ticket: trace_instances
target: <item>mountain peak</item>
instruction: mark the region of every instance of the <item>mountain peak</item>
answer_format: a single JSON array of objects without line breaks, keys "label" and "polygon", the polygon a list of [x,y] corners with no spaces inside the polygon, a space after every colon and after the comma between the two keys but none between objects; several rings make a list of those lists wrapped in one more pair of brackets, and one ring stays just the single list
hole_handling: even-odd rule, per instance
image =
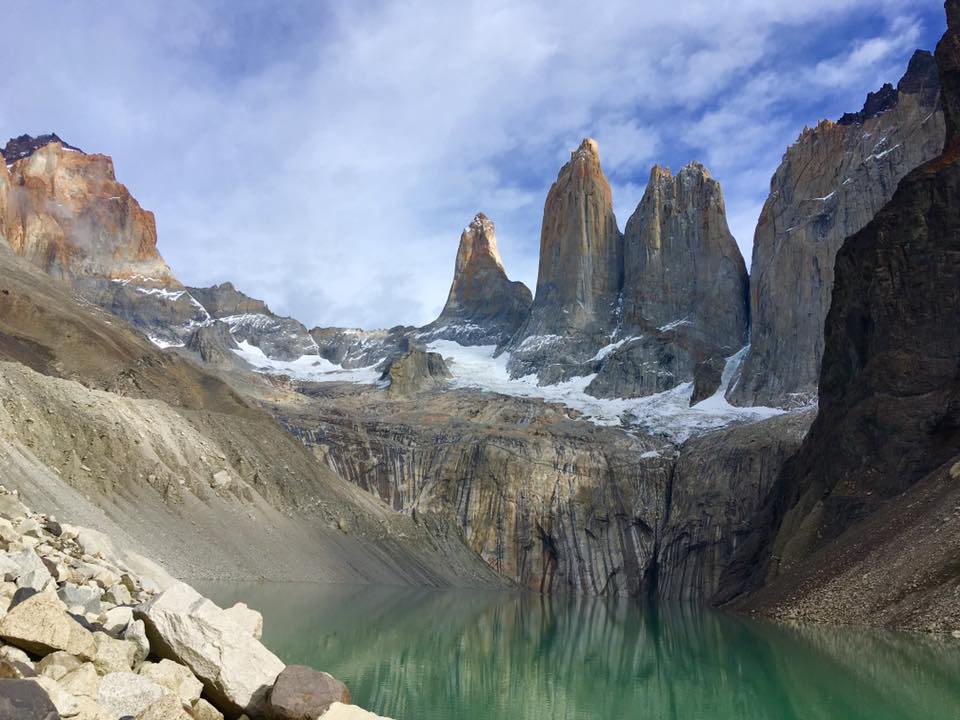
[{"label": "mountain peak", "polygon": [[11,138],[0,152],[7,164],[11,164],[16,161],[30,156],[37,150],[53,142],[60,143],[65,149],[83,153],[80,149],[64,141],[55,133],[39,135],[35,137],[28,134],[23,134],[15,138]]},{"label": "mountain peak", "polygon": [[532,301],[531,293],[522,283],[509,281],[497,247],[494,223],[482,213],[478,213],[461,235],[456,261],[454,276],[446,303],[439,317],[424,329],[431,337],[453,339],[464,344],[499,344],[510,337],[522,321]]},{"label": "mountain peak", "polygon": [[571,160],[582,159],[594,159],[599,162],[599,147],[597,142],[591,138],[584,138],[576,150],[571,153]]},{"label": "mountain peak", "polygon": [[929,51],[918,49],[914,53],[903,76],[895,87],[890,83],[885,83],[879,90],[869,93],[861,110],[855,113],[845,113],[837,122],[841,125],[858,125],[891,109],[898,104],[901,94],[922,94],[924,104],[932,103],[939,91],[939,77],[937,62]]}]

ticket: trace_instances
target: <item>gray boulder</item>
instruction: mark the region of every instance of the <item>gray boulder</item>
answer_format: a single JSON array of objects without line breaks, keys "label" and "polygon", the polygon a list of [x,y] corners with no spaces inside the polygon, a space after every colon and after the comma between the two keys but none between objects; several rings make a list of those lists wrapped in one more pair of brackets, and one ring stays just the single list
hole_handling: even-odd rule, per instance
[{"label": "gray boulder", "polygon": [[7,720],[60,720],[60,715],[48,695],[41,686],[32,680],[18,679],[0,679],[0,718]]},{"label": "gray boulder", "polygon": [[309,667],[300,665],[290,665],[281,672],[269,694],[268,707],[268,715],[271,720],[313,720],[324,714],[334,702],[349,704],[350,694],[346,685],[327,673],[315,670]]}]

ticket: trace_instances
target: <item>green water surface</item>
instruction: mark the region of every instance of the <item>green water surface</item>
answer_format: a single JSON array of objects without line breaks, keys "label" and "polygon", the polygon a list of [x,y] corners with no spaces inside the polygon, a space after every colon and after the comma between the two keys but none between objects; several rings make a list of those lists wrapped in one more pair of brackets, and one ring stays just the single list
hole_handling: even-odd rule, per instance
[{"label": "green water surface", "polygon": [[305,664],[330,672],[349,686],[355,703],[398,720],[611,720],[618,719],[737,720],[958,720],[960,716],[960,639],[857,628],[775,624],[691,606],[644,607],[636,601],[540,597],[536,595],[302,584],[197,584],[198,588],[223,606],[240,600],[264,613],[264,643],[287,663]]}]

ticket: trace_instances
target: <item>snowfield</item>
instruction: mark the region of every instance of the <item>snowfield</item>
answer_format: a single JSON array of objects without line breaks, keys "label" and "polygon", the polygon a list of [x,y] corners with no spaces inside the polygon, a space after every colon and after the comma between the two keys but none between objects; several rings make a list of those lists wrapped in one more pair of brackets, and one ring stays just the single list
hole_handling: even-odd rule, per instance
[{"label": "snowfield", "polygon": [[362,383],[375,383],[379,378],[380,372],[373,367],[346,369],[330,362],[318,355],[304,355],[292,361],[283,361],[270,358],[259,348],[246,341],[240,341],[239,348],[232,351],[249,364],[255,371],[267,374],[284,374],[300,380],[319,382],[344,381]]},{"label": "snowfield", "polygon": [[508,352],[494,358],[495,346],[464,347],[455,342],[440,340],[429,344],[428,348],[443,355],[454,378],[452,382],[453,387],[472,388],[510,395],[541,398],[547,401],[559,403],[583,413],[586,419],[600,425],[618,425],[640,429],[650,433],[663,435],[676,442],[682,442],[691,436],[736,422],[753,421],[785,413],[782,409],[763,407],[740,408],[729,404],[723,396],[732,380],[748,348],[727,359],[719,391],[691,408],[689,403],[693,390],[693,383],[682,384],[668,391],[647,397],[630,399],[602,399],[586,394],[585,389],[596,375],[577,377],[556,385],[539,386],[535,374],[511,380],[507,370]]}]

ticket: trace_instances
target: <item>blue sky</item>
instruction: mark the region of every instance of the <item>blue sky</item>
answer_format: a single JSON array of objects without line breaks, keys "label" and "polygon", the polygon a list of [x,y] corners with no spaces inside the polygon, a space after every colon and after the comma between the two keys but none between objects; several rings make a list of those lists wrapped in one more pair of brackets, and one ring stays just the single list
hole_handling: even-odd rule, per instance
[{"label": "blue sky", "polygon": [[565,0],[355,2],[136,2],[34,0],[5,6],[5,41],[0,46],[0,137],[54,131],[83,149],[112,155],[119,178],[157,218],[160,249],[180,279],[191,285],[227,281],[310,325],[386,326],[429,321],[439,311],[449,286],[460,231],[479,210],[494,219],[508,274],[535,287],[542,202],[559,168],[584,135],[597,138],[621,229],[639,201],[654,162],[677,169],[690,160],[702,161],[724,186],[729,222],[749,265],[753,230],[772,175],[785,149],[805,126],[861,107],[866,92],[899,78],[914,48],[932,49],[945,24],[940,0],[808,0],[803,3],[768,0],[674,0],[670,3],[610,0],[591,8]]}]

